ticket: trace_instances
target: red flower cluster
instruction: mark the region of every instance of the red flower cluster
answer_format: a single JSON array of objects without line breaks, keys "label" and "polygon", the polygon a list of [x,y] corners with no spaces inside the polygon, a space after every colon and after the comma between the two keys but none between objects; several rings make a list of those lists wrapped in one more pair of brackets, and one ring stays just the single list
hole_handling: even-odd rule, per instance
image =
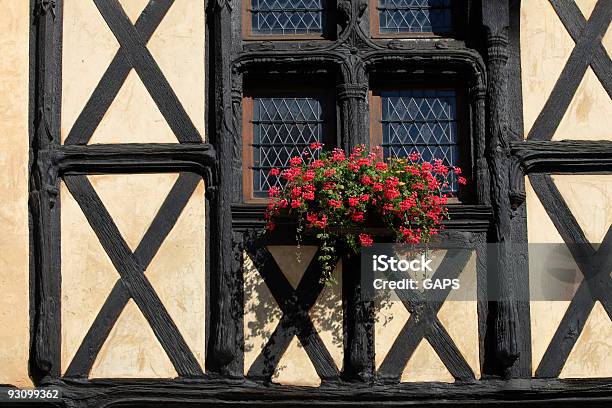
[{"label": "red flower cluster", "polygon": [[[407,159],[383,159],[380,147],[368,151],[362,146],[358,146],[347,157],[344,151],[339,149],[321,153],[318,159],[307,156],[305,160],[299,157],[290,158],[290,167],[282,171],[273,168],[269,174],[281,177],[284,183],[283,189],[271,188],[269,193],[271,198],[266,214],[269,229],[274,228],[274,218],[284,212],[296,212],[299,219],[305,221],[306,230],[314,230],[325,239],[324,244],[329,247],[331,241],[344,240],[356,250],[361,246],[372,246],[373,238],[362,231],[367,224],[375,221],[395,231],[398,240],[410,244],[426,243],[440,230],[442,221],[447,215],[446,203],[448,198],[442,191],[447,186],[450,173],[456,174],[458,183],[465,184],[467,180],[461,176],[461,169],[446,167],[440,159],[429,162],[419,162],[421,156],[416,152],[411,153]],[[309,149],[316,150],[322,149],[321,143],[312,143]]]}]

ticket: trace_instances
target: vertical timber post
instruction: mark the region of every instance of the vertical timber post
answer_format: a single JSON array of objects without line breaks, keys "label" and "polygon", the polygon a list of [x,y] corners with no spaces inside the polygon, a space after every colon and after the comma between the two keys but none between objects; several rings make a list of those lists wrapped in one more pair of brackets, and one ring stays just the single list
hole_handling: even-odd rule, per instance
[{"label": "vertical timber post", "polygon": [[[360,256],[352,254],[347,247],[343,252],[342,263],[345,301],[346,333],[347,338],[345,364],[345,376],[350,380],[365,381],[372,380],[374,373],[374,348],[373,341],[374,321],[372,301],[363,298],[363,293],[361,287],[361,271]],[[353,147],[361,144],[370,147],[367,114],[367,103],[368,77],[362,60],[356,53],[356,49],[352,49],[343,66],[341,83],[337,86],[338,98],[341,112],[341,145],[348,154]]]},{"label": "vertical timber post", "polygon": [[232,35],[230,0],[215,0],[212,6],[213,18],[213,31],[212,36],[214,55],[214,86],[215,126],[214,143],[218,156],[216,165],[218,184],[212,233],[217,235],[216,244],[213,255],[215,260],[212,269],[211,281],[215,283],[213,300],[211,303],[212,325],[210,356],[207,362],[210,369],[230,377],[241,376],[237,330],[241,310],[236,304],[238,300],[238,277],[233,273],[232,220],[231,208],[233,184],[233,129],[231,71],[231,51],[230,47]]},{"label": "vertical timber post", "polygon": [[337,87],[337,92],[341,113],[341,137],[342,145],[347,153],[355,146],[362,144],[369,148],[369,133],[367,117],[367,105],[368,79],[362,59],[356,53],[357,49],[353,49],[342,66],[342,75],[341,82]]},{"label": "vertical timber post", "polygon": [[508,111],[508,72],[507,65],[509,57],[508,43],[509,31],[509,0],[488,0],[482,2],[482,10],[483,24],[486,31],[486,49],[488,73],[487,102],[487,133],[488,137],[487,156],[489,163],[491,179],[491,200],[495,218],[492,238],[496,246],[493,256],[497,276],[492,277],[496,301],[493,305],[493,331],[495,362],[494,373],[507,378],[521,377],[520,362],[527,356],[522,351],[522,330],[518,304],[519,287],[522,283],[515,271],[516,267],[513,254],[511,216],[510,157]]},{"label": "vertical timber post", "polygon": [[61,39],[62,1],[35,0],[33,13],[34,55],[35,69],[33,79],[33,116],[30,161],[30,183],[29,204],[31,223],[34,288],[34,298],[38,300],[33,319],[34,325],[32,330],[30,372],[36,383],[44,383],[60,376],[61,342],[60,326],[61,322],[60,295],[61,290],[59,228],[59,179],[54,161],[54,154],[59,143],[60,131],[61,61]]}]

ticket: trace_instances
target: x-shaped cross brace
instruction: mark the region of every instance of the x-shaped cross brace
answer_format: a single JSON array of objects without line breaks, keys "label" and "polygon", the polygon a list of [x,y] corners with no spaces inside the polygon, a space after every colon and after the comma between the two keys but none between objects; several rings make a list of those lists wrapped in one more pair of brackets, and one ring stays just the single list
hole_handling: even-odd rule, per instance
[{"label": "x-shaped cross brace", "polygon": [[151,0],[133,26],[118,0],[94,0],[102,16],[120,44],[120,47],[66,138],[65,144],[87,144],[124,83],[131,69],[134,68],[180,143],[193,143],[202,142],[202,138],[184,109],[179,100],[146,46],[146,44],[174,2],[174,0]]},{"label": "x-shaped cross brace", "polygon": [[134,300],[153,330],[179,375],[183,377],[191,377],[204,375],[201,368],[146,276],[144,272],[175,224],[201,178],[194,173],[180,173],[177,180],[133,254],[86,176],[65,176],[64,180],[68,189],[79,205],[121,278],[115,285],[85,337],[75,356],[66,371],[65,376],[72,377],[87,377],[102,346],[130,298]]},{"label": "x-shaped cross brace", "polygon": [[612,279],[610,275],[612,268],[612,226],[610,226],[599,248],[595,250],[586,238],[583,232],[554,183],[550,175],[544,174],[535,174],[528,176],[535,191],[542,203],[546,203],[545,209],[569,250],[584,277],[575,294],[544,355],[536,371],[536,377],[558,377],[588,318],[597,300],[601,302],[608,315],[612,320]]},{"label": "x-shaped cross brace", "polygon": [[320,272],[322,267],[318,260],[319,250],[308,266],[295,291],[264,244],[258,239],[247,241],[245,248],[268,288],[274,297],[283,314],[279,323],[261,352],[248,371],[248,376],[270,379],[281,358],[288,347],[294,335],[298,337],[320,378],[324,380],[339,377],[339,371],[331,355],[322,341],[312,322],[308,312],[315,303],[325,284],[320,280]]},{"label": "x-shaped cross brace", "polygon": [[[428,340],[453,377],[459,380],[475,379],[474,373],[437,316],[439,311],[450,292],[451,287],[436,292],[435,298],[428,294],[409,289],[394,289],[395,292],[406,308],[411,314],[408,320],[400,332],[378,370],[380,377],[399,380],[408,362],[419,344],[424,338]],[[457,279],[471,257],[471,250],[450,248],[431,279]],[[390,272],[389,277],[395,280],[411,277],[397,272]]]},{"label": "x-shaped cross brace", "polygon": [[528,135],[528,140],[551,140],[571,102],[589,66],[591,66],[607,93],[612,99],[612,62],[602,43],[602,39],[612,19],[612,0],[598,0],[587,23],[576,3],[571,0],[549,0],[570,35],[575,42],[575,46],[544,107],[537,118]]}]

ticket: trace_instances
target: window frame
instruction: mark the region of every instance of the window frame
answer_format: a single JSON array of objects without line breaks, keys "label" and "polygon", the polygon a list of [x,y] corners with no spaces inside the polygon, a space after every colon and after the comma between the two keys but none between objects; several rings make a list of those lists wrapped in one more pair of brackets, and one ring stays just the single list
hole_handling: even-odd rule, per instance
[{"label": "window frame", "polygon": [[403,38],[408,39],[424,39],[453,38],[457,37],[462,30],[463,25],[461,17],[462,15],[462,9],[461,5],[465,3],[461,0],[452,0],[451,11],[451,21],[452,29],[448,32],[436,34],[436,32],[408,32],[388,33],[380,31],[380,15],[378,7],[379,0],[369,0],[370,18],[370,34],[373,39],[399,39]]},{"label": "window frame", "polygon": [[274,89],[260,87],[246,88],[242,100],[242,184],[243,204],[266,204],[271,200],[266,197],[254,197],[253,178],[254,153],[253,146],[254,126],[253,122],[254,108],[254,99],[272,97],[299,98],[307,97],[320,98],[323,104],[322,110],[323,114],[322,126],[323,130],[323,142],[326,149],[336,147],[336,112],[335,93],[328,88],[324,87],[311,88],[301,87],[284,88],[284,81]]},{"label": "window frame", "polygon": [[452,194],[449,203],[458,204],[471,204],[476,201],[475,186],[475,165],[474,154],[475,144],[471,132],[471,107],[467,89],[461,86],[455,81],[444,80],[436,82],[436,86],[425,84],[421,81],[392,80],[382,83],[373,81],[368,92],[370,132],[370,142],[372,146],[382,146],[382,92],[396,92],[406,90],[422,90],[455,91],[455,97],[457,133],[458,159],[455,165],[461,168],[463,174],[468,180],[468,184],[464,186],[458,185],[458,190]]},{"label": "window frame", "polygon": [[252,29],[252,24],[250,8],[251,6],[251,0],[242,0],[241,26],[242,28],[242,39],[246,41],[260,41],[264,40],[277,41],[321,40],[332,39],[335,27],[335,8],[336,0],[324,0],[323,13],[322,29],[321,33],[295,34],[262,34],[254,33]]}]

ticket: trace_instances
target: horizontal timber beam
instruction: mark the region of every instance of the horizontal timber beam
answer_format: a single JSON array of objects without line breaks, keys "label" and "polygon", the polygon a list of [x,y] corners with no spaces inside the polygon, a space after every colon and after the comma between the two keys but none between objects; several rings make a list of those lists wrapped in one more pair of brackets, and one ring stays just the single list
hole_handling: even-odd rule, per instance
[{"label": "horizontal timber beam", "polygon": [[603,173],[612,172],[612,141],[524,141],[511,143],[511,154],[518,159],[525,173],[537,173],[541,172],[564,173],[586,172]]},{"label": "horizontal timber beam", "polygon": [[[491,207],[482,205],[457,205],[449,204],[448,207],[450,219],[444,221],[443,223],[446,229],[452,229],[469,231],[474,232],[480,232],[488,230],[492,217],[492,212]],[[265,226],[264,213],[267,205],[240,204],[232,205],[233,223],[234,230],[246,230],[254,228],[262,228]],[[373,233],[381,233],[383,229],[372,228]],[[285,221],[290,224],[290,218]]]},{"label": "horizontal timber beam", "polygon": [[442,405],[465,406],[549,406],[560,403],[563,407],[575,406],[603,406],[612,403],[612,384],[606,380],[539,380],[529,379],[509,381],[498,380],[469,381],[450,383],[406,383],[387,385],[380,385],[334,382],[325,382],[319,388],[275,385],[245,380],[232,380],[213,377],[201,380],[77,380],[63,380],[50,385],[57,386],[62,390],[64,399],[78,406],[120,406],[124,407],[171,406],[254,406],[261,407],[294,405],[307,406],[392,406],[438,406]]},{"label": "horizontal timber beam", "polygon": [[90,145],[82,146],[78,145],[62,146],[55,151],[54,159],[58,166],[60,174],[89,174],[115,172],[143,172],[177,170],[189,170],[203,174],[214,167],[216,154],[211,144],[177,144],[124,144]]}]

